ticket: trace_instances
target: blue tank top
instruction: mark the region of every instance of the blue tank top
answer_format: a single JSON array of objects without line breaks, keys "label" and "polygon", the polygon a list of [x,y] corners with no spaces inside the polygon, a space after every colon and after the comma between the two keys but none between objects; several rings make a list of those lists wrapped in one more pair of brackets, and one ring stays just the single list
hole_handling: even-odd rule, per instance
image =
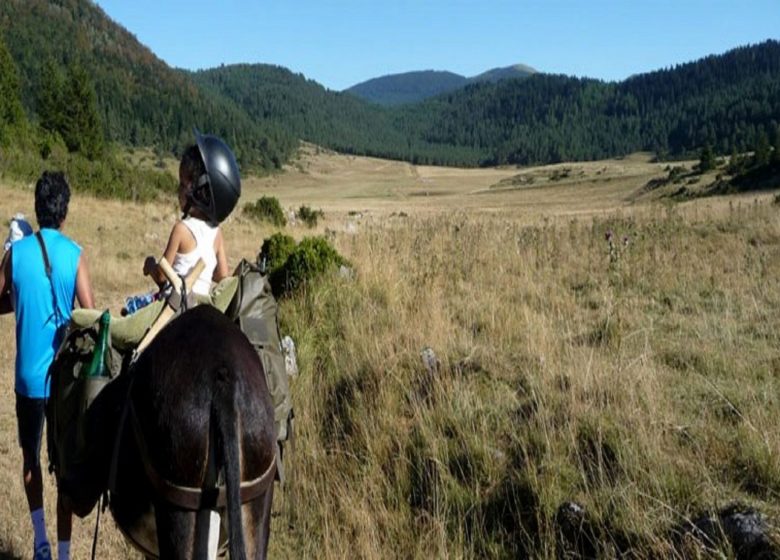
[{"label": "blue tank top", "polygon": [[12,295],[15,309],[17,350],[15,366],[15,389],[17,393],[30,398],[48,398],[47,372],[60,341],[55,339],[58,327],[69,322],[76,293],[76,279],[81,247],[57,230],[45,228],[41,230],[51,267],[52,279],[56,296],[57,309],[55,313],[51,284],[46,274],[42,251],[35,235],[28,236],[14,243],[11,249],[12,267]]}]

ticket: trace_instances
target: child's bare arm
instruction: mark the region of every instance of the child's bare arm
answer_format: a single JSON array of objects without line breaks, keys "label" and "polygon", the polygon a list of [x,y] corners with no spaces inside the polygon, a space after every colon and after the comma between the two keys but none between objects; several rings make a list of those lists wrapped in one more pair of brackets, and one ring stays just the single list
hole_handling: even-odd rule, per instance
[{"label": "child's bare arm", "polygon": [[[173,263],[180,246],[183,232],[187,228],[181,222],[177,222],[172,229],[167,245],[164,251],[163,256],[169,263]],[[152,256],[148,256],[144,262],[143,271],[144,275],[149,275],[156,282],[158,286],[163,286],[167,280],[165,276],[159,267],[156,260]]]},{"label": "child's bare arm", "polygon": [[217,233],[217,237],[215,243],[215,250],[217,259],[217,263],[212,278],[216,283],[225,278],[229,275],[228,265],[224,248],[224,243],[221,230]]}]

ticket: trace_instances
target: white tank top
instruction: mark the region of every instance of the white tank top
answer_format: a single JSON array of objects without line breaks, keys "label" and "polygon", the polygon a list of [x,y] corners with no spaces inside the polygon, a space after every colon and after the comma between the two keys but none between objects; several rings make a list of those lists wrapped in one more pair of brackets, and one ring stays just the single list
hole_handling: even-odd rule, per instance
[{"label": "white tank top", "polygon": [[194,294],[209,295],[212,280],[217,261],[215,250],[215,240],[219,230],[219,226],[213,226],[202,220],[188,216],[182,223],[189,229],[196,241],[196,246],[194,250],[185,254],[177,253],[172,264],[173,270],[182,277],[186,276],[195,265],[200,257],[204,260],[205,266],[202,272],[195,282],[193,288]]}]

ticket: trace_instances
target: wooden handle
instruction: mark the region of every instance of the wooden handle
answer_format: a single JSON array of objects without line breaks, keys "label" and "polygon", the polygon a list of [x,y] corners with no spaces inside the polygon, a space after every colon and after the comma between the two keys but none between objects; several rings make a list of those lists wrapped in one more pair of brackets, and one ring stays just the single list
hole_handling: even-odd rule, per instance
[{"label": "wooden handle", "polygon": [[135,352],[136,356],[142,352],[162,329],[173,317],[176,313],[170,306],[166,305],[163,308],[161,313],[136,348]]},{"label": "wooden handle", "polygon": [[[174,316],[176,312],[167,301],[161,313],[144,336],[134,352],[137,357],[143,351],[162,329]],[[177,292],[181,291],[181,278],[175,273],[170,265],[163,256],[158,263],[159,267],[171,283]],[[206,265],[201,257],[188,274],[184,280],[187,292],[191,292],[192,287]]]},{"label": "wooden handle", "polygon": [[175,272],[171,266],[165,258],[166,257],[161,257],[158,263],[160,269],[174,288],[179,292],[181,288],[181,279]]},{"label": "wooden handle", "polygon": [[191,291],[192,287],[197,279],[200,275],[205,267],[205,263],[203,259],[199,258],[195,265],[187,275],[185,279],[185,283],[188,292]]},{"label": "wooden handle", "polygon": [[[158,263],[160,269],[172,285],[176,291],[181,291],[181,279],[176,273],[168,262],[165,257],[161,257]],[[186,276],[185,280],[185,284],[189,292],[197,279],[200,275],[205,267],[205,263],[203,259],[199,258],[195,265]]]}]

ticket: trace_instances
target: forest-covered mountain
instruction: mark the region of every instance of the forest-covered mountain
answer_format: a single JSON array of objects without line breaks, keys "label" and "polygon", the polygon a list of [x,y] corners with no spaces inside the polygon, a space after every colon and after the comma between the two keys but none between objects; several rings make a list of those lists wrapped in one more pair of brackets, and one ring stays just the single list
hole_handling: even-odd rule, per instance
[{"label": "forest-covered mountain", "polygon": [[430,142],[424,138],[411,136],[403,126],[396,111],[357,98],[347,93],[328,90],[316,82],[278,66],[255,64],[251,65],[231,65],[193,73],[192,77],[202,88],[224,96],[243,108],[252,119],[287,131],[295,137],[346,153],[412,161],[474,165],[478,162],[471,148]]},{"label": "forest-covered mountain", "polygon": [[313,81],[282,67],[262,64],[238,64],[190,73],[191,78],[201,89],[230,100],[243,109],[252,120],[283,130],[294,137],[346,152],[382,152],[388,145],[407,144],[406,137],[394,127],[389,112],[345,93],[334,92]]},{"label": "forest-covered mountain", "polygon": [[[22,106],[31,123],[62,139],[68,150],[93,159],[101,157],[100,140],[129,145],[155,146],[164,151],[177,151],[192,138],[192,126],[221,135],[235,148],[241,163],[271,169],[281,167],[302,139],[344,152],[433,164],[468,166],[510,163],[527,164],[617,156],[641,149],[672,157],[689,154],[708,144],[718,153],[748,150],[763,140],[775,141],[780,120],[780,41],[769,41],[616,82],[535,73],[523,79],[498,80],[504,70],[488,71],[477,81],[417,103],[386,107],[367,102],[348,93],[331,91],[299,74],[275,66],[255,64],[225,66],[195,73],[170,68],[89,0],[5,0],[0,3],[0,38],[10,53],[9,67],[15,67]],[[50,149],[47,139],[41,153]]]},{"label": "forest-covered mountain", "polygon": [[344,91],[355,96],[376,104],[387,106],[391,106],[418,102],[428,98],[455,90],[465,86],[469,82],[466,77],[452,72],[446,71],[424,70],[388,75],[375,78],[359,83],[348,88]]},{"label": "forest-covered mountain", "polygon": [[41,92],[51,88],[52,70],[61,71],[74,64],[84,69],[94,90],[103,134],[107,140],[133,145],[155,145],[167,150],[175,150],[192,141],[192,127],[196,126],[228,138],[244,161],[267,168],[279,167],[297,146],[297,140],[283,129],[272,129],[265,123],[251,120],[243,109],[224,97],[210,94],[197,86],[188,74],[172,69],[122,27],[114,22],[90,0],[3,0],[0,4],[0,39],[5,42],[19,71],[22,101],[27,113],[34,117],[39,113]]},{"label": "forest-covered mountain", "polygon": [[481,163],[537,163],[601,158],[643,150],[653,151],[663,156],[683,156],[709,143],[719,154],[752,149],[763,137],[777,137],[780,120],[780,41],[767,41],[759,45],[743,47],[672,68],[636,76],[618,83],[541,74],[534,75],[523,81],[504,81],[493,84],[478,84],[404,109],[403,128],[410,136],[424,138],[430,143],[472,147],[477,152],[489,153],[490,157]]},{"label": "forest-covered mountain", "polygon": [[345,91],[370,102],[385,106],[391,106],[414,103],[462,88],[471,83],[488,82],[494,82],[505,79],[524,78],[536,72],[532,67],[518,64],[512,66],[492,69],[470,78],[452,72],[430,70],[409,72],[383,76],[365,81],[346,89]]},{"label": "forest-covered mountain", "polygon": [[780,120],[780,42],[768,41],[758,45],[738,48],[726,53],[631,78],[618,83],[537,73],[522,80],[482,81],[416,104],[391,107],[365,104],[345,94],[332,92],[287,70],[257,65],[232,66],[197,73],[195,81],[218,90],[246,109],[253,119],[269,121],[301,138],[345,152],[408,160],[419,163],[473,166],[511,163],[526,164],[613,157],[639,150],[655,151],[662,157],[682,157],[709,143],[719,154],[752,149],[763,135],[773,140]]},{"label": "forest-covered mountain", "polygon": [[538,72],[533,68],[523,64],[516,64],[511,66],[494,68],[467,79],[469,83],[491,82],[495,82],[506,79],[524,78]]}]

